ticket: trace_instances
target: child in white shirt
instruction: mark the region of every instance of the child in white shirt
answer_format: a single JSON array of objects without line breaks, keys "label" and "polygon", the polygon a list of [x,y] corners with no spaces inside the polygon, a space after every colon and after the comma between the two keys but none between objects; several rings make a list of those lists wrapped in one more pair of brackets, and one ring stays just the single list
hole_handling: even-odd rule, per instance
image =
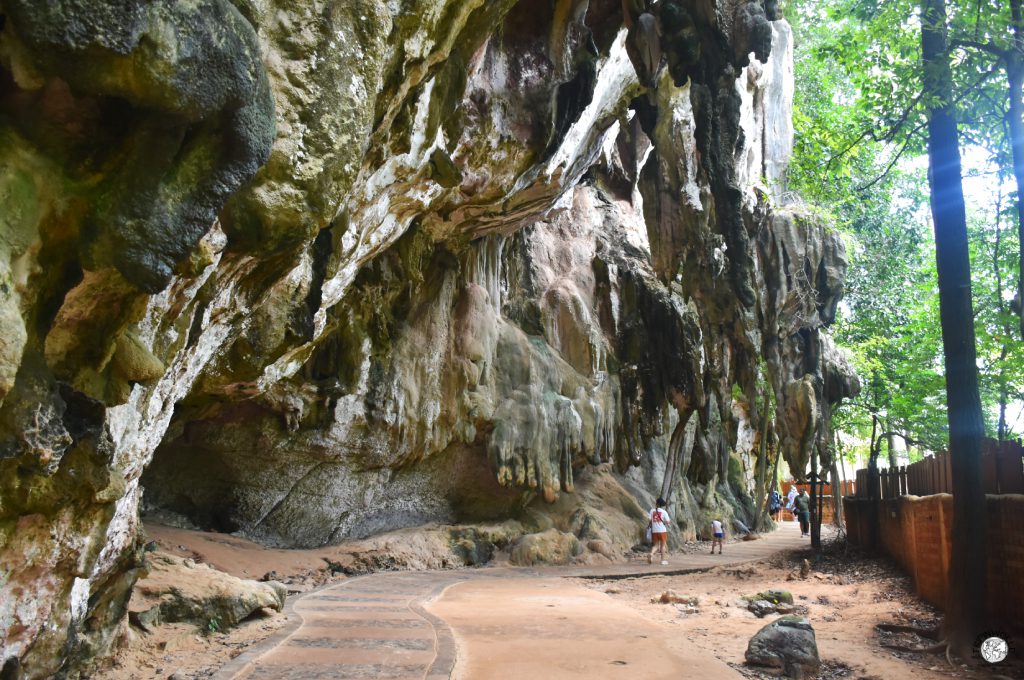
[{"label": "child in white shirt", "polygon": [[712,531],[713,537],[711,550],[711,554],[715,554],[715,546],[717,543],[720,555],[722,552],[722,546],[725,535],[723,523],[717,519],[712,521]]}]

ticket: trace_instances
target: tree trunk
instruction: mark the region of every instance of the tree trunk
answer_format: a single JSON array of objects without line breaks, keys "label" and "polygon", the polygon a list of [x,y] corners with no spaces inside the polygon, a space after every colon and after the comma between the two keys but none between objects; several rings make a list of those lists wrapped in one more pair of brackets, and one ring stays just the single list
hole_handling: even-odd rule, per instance
[{"label": "tree trunk", "polygon": [[[772,466],[772,470],[770,478],[770,490],[778,490],[778,468],[781,456],[777,443],[770,448],[775,452],[775,458]],[[769,511],[768,499],[766,497],[762,510],[762,525],[767,527],[767,518]],[[766,427],[766,436],[773,440],[775,439],[774,428],[770,427]]]},{"label": "tree trunk", "polygon": [[820,495],[820,488],[818,471],[819,447],[815,444],[812,446],[810,468],[810,503],[809,505],[811,513],[810,519],[811,545],[813,549],[820,550],[821,546],[820,537],[820,511],[818,499]]},{"label": "tree trunk", "polygon": [[758,532],[764,531],[765,526],[765,514],[764,510],[767,506],[766,489],[766,480],[768,463],[767,458],[768,421],[770,401],[766,391],[763,400],[760,422],[761,435],[758,454],[755,505],[757,509],[757,516],[755,520],[754,530]]},{"label": "tree trunk", "polygon": [[877,461],[878,455],[878,447],[877,438],[878,420],[876,415],[872,414],[872,432],[870,442],[868,466],[869,487],[868,492],[869,497],[876,500],[881,498],[880,492],[872,482],[871,480],[878,477],[878,465]]},{"label": "tree trunk", "polygon": [[845,492],[846,476],[846,462],[843,458],[843,449],[840,444],[839,439],[839,432],[833,431],[833,435],[836,439],[836,457],[832,460],[838,460],[840,468],[843,472],[840,483],[843,484],[843,489],[837,494],[835,481],[833,484],[833,493],[837,496],[836,513],[836,525],[842,528],[847,525],[843,513],[843,500]]},{"label": "tree trunk", "polygon": [[[1008,396],[1008,392],[1005,375],[1005,369],[1000,369],[999,416],[997,434],[998,441],[1005,441],[1007,436],[1007,429],[1006,412]],[[1005,355],[1006,351],[1006,346],[1004,345],[1002,354]]]},{"label": "tree trunk", "polygon": [[[894,441],[895,436],[892,434],[887,434],[886,439],[889,468],[895,471],[898,467],[898,463]],[[887,431],[889,429],[887,425],[886,427]]]},{"label": "tree trunk", "polygon": [[[1008,382],[1005,361],[1008,354],[1014,331],[1010,324],[1004,321],[1003,326],[1004,336],[1001,343],[1001,350],[998,364],[999,368],[997,383],[999,387],[999,413],[997,431],[998,441],[1005,441],[1007,434],[1007,427],[1006,414],[1008,398]],[[1003,298],[1003,279],[999,259],[1002,240],[1002,221],[1001,216],[1003,195],[1000,190],[995,207],[995,225],[994,244],[992,252],[992,265],[996,283],[995,290],[995,300],[1000,314],[1000,318],[1004,320],[1006,313],[1006,304]],[[1018,218],[1021,218],[1020,211],[1022,203],[1018,199]]]},{"label": "tree trunk", "polygon": [[840,528],[843,526],[842,513],[842,494],[841,489],[842,485],[842,481],[839,476],[839,468],[836,454],[833,454],[830,473],[832,488],[833,516],[833,525]]},{"label": "tree trunk", "polygon": [[1021,334],[1024,338],[1024,199],[1024,131],[1024,117],[1022,117],[1022,95],[1024,95],[1024,14],[1022,14],[1021,0],[1010,0],[1013,45],[1008,52],[1007,67],[1007,75],[1009,94],[1008,124],[1010,136],[1014,175],[1017,186],[1017,201],[1019,264],[1020,265],[1017,289],[1017,300]]},{"label": "tree trunk", "polygon": [[953,521],[947,602],[943,631],[952,651],[964,658],[971,652],[975,636],[982,632],[986,600],[986,555],[984,541],[986,526],[986,508],[980,468],[980,454],[983,425],[978,386],[965,205],[963,195],[958,136],[953,103],[953,88],[946,34],[946,0],[922,0],[922,22],[923,101],[929,103],[928,144],[932,215],[934,224],[946,381],[947,403],[953,478]]}]

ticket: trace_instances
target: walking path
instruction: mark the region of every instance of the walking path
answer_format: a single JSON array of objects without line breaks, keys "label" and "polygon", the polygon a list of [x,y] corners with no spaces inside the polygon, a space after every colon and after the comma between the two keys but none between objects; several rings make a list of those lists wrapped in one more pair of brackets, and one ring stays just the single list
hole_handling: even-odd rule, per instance
[{"label": "walking path", "polygon": [[[671,554],[668,566],[637,563],[596,567],[494,568],[421,572],[380,572],[350,579],[303,595],[289,605],[294,623],[260,646],[236,658],[214,675],[215,680],[352,680],[368,678],[395,680],[448,680],[456,666],[456,634],[467,658],[460,659],[460,675],[472,679],[530,677],[634,677],[639,663],[646,662],[645,678],[677,677],[680,664],[706,678],[740,677],[726,665],[701,656],[684,641],[670,639],[654,624],[604,595],[566,583],[564,577],[613,578],[681,574],[764,559],[778,552],[808,545],[793,523],[784,523],[780,529],[755,541],[730,543],[725,555]],[[595,648],[603,650],[599,659],[580,650]]]}]

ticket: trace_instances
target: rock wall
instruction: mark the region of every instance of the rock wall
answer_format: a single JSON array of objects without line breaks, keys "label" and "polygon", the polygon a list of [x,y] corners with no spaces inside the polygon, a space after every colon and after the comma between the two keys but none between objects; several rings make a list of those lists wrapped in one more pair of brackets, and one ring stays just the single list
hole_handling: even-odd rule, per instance
[{"label": "rock wall", "polygon": [[[552,529],[544,514],[571,513],[559,528],[604,552],[626,541],[640,504],[659,494],[670,498],[679,538],[694,537],[713,513],[751,522],[755,450],[764,430],[798,473],[815,450],[826,456],[828,406],[856,391],[856,377],[824,332],[842,292],[845,261],[841,239],[810,216],[785,207],[785,167],[791,148],[791,33],[771,2],[621,2],[617,0],[424,0],[294,3],[275,0],[0,2],[0,472],[0,626],[5,674],[73,678],[110,647],[139,567],[139,505],[278,545],[315,546],[431,522],[472,523],[518,517],[524,532]],[[775,405],[769,428],[757,406],[768,391]]]}]

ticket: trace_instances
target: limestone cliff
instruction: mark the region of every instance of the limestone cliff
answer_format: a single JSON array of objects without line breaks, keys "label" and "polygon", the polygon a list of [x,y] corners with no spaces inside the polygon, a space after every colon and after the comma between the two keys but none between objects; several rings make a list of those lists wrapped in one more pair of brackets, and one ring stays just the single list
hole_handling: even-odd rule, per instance
[{"label": "limestone cliff", "polygon": [[[786,208],[785,169],[791,146],[791,33],[771,1],[414,0],[293,3],[282,0],[128,0],[124,2],[0,0],[0,589],[0,632],[5,672],[32,677],[73,676],[108,649],[138,570],[140,505],[277,545],[314,546],[421,524],[515,520],[522,533],[555,531],[597,553],[630,540],[641,506],[658,494],[669,497],[680,538],[693,537],[714,513],[751,523],[755,446],[767,429],[794,470],[803,472],[814,447],[825,457],[828,407],[857,390],[854,374],[823,332],[842,294],[845,259],[840,237],[805,213]],[[768,390],[776,404],[770,428],[757,407]],[[453,555],[468,540],[453,533]]]}]

